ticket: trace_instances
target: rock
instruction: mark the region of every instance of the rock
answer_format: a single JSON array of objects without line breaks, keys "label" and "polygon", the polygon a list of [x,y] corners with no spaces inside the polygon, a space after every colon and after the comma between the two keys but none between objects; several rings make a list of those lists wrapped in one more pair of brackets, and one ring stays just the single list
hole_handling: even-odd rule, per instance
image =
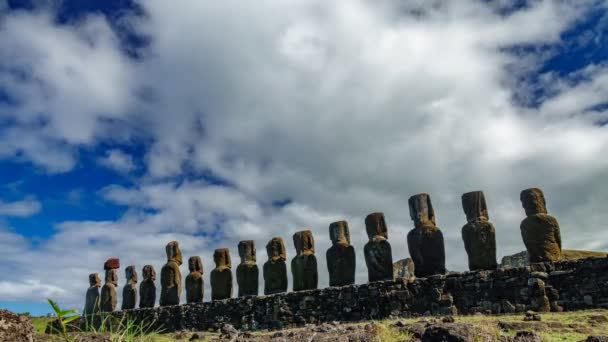
[{"label": "rock", "polygon": [[249,296],[253,296],[258,295],[259,288],[259,284],[258,280],[259,276],[259,272],[256,260],[256,251],[255,242],[252,240],[248,240],[244,241],[240,241],[238,245],[238,249],[241,260],[240,264],[237,267],[236,273],[238,288],[238,297]]},{"label": "rock", "polygon": [[393,264],[391,244],[388,242],[387,229],[384,214],[380,212],[376,212],[368,215],[365,220],[366,230],[369,240],[364,247],[364,252],[366,264],[368,271],[368,278],[369,282],[388,280],[393,279]]},{"label": "rock", "polygon": [[484,194],[480,191],[476,191],[466,193],[462,195],[462,205],[467,218],[467,222],[462,229],[462,237],[468,257],[469,270],[492,270],[497,268],[496,255],[496,248],[495,229],[492,223],[489,222],[488,212]]},{"label": "rock", "polygon": [[0,309],[0,341],[25,342],[32,342],[34,338],[34,328],[30,319],[24,315],[20,315],[4,309]]},{"label": "rock", "polygon": [[189,341],[203,340],[203,336],[201,334],[197,333],[193,333],[189,339]]},{"label": "rock", "polygon": [[117,292],[116,288],[118,284],[117,272],[115,268],[109,268],[110,266],[119,265],[118,259],[109,259],[104,263],[105,273],[105,283],[101,290],[100,297],[100,307],[102,311],[107,312],[111,312],[115,310],[117,303]]},{"label": "rock", "polygon": [[203,301],[204,291],[203,269],[203,265],[200,256],[191,256],[188,260],[189,273],[185,281],[186,295],[186,299],[187,303],[199,303]]},{"label": "rock", "polygon": [[518,342],[542,342],[542,338],[536,333],[532,331],[519,331],[513,339],[513,341]]},{"label": "rock", "polygon": [[317,288],[318,284],[317,260],[314,254],[314,239],[311,230],[297,231],[293,236],[293,240],[297,255],[292,259],[291,266],[293,285],[293,291],[309,290]]},{"label": "rock", "polygon": [[181,279],[182,279],[179,267],[182,263],[182,255],[177,241],[171,241],[166,246],[167,263],[161,268],[161,291],[159,304],[162,306],[178,305],[179,303],[182,290]]},{"label": "rock", "polygon": [[121,310],[133,309],[136,307],[137,295],[137,289],[136,285],[137,281],[137,274],[134,264],[125,268],[125,271],[127,283],[123,288]]},{"label": "rock", "polygon": [[535,262],[556,261],[561,259],[561,240],[560,229],[557,221],[554,217],[547,214],[545,199],[541,190],[537,188],[532,188],[521,191],[520,198],[527,216],[521,223],[520,227],[523,240],[528,252],[530,262]]},{"label": "rock", "polygon": [[120,260],[117,258],[108,258],[104,264],[104,270],[116,269],[120,268]]},{"label": "rock", "polygon": [[333,245],[326,251],[326,258],[329,275],[329,282],[330,286],[342,286],[354,284],[355,278],[356,259],[354,247],[350,243],[350,233],[347,221],[338,221],[330,224],[329,229],[329,234]]},{"label": "rock", "polygon": [[433,325],[427,328],[422,336],[421,341],[424,342],[437,342],[441,341],[452,342],[467,342],[474,341],[477,335],[477,331],[472,326],[468,324],[457,323],[455,324],[437,325]]},{"label": "rock", "polygon": [[220,300],[230,298],[232,297],[233,287],[233,280],[231,268],[231,261],[228,247],[214,250],[214,260],[216,267],[212,270],[210,278],[211,288],[211,296],[212,300]]},{"label": "rock", "polygon": [[100,309],[100,298],[99,289],[101,285],[101,281],[99,277],[98,273],[90,273],[89,276],[89,281],[90,285],[86,293],[84,312],[83,310],[83,316],[89,316],[93,314],[98,313]]},{"label": "rock", "polygon": [[585,342],[608,342],[608,336],[588,336],[586,340],[583,341]]},{"label": "rock", "polygon": [[401,259],[393,263],[393,278],[396,279],[404,278],[407,279],[415,279],[415,269],[413,261],[411,258],[404,258],[406,259]]},{"label": "rock", "polygon": [[[530,266],[530,264],[527,251],[523,251],[512,255],[504,256],[499,267],[504,268],[512,268]],[[562,260],[573,261],[581,259],[592,258],[605,258],[607,254],[606,252],[602,252],[579,250],[573,250],[563,249],[561,255],[562,253]],[[550,275],[567,274],[569,273],[566,271],[554,271]]]},{"label": "rock", "polygon": [[154,267],[151,265],[145,265],[142,270],[142,275],[143,279],[140,285],[140,302],[139,307],[142,308],[150,307],[154,307],[155,303],[156,295],[156,288],[155,284],[156,274]]},{"label": "rock", "polygon": [[224,336],[233,337],[237,335],[238,335],[238,331],[235,327],[230,324],[225,324],[221,326],[220,333]]},{"label": "rock", "polygon": [[414,221],[415,227],[408,233],[407,238],[408,247],[410,255],[414,263],[414,268],[416,277],[425,277],[437,274],[446,274],[445,261],[445,251],[443,235],[441,231],[435,224],[435,218],[433,206],[429,195],[422,193],[410,197],[408,201],[411,219]]},{"label": "rock", "polygon": [[454,323],[455,321],[454,317],[452,316],[446,316],[442,318],[442,322],[445,323]]},{"label": "rock", "polygon": [[286,253],[284,243],[282,237],[275,237],[270,240],[266,246],[268,261],[263,265],[264,288],[264,294],[266,295],[286,292],[288,286],[287,271],[285,262],[286,258]]}]

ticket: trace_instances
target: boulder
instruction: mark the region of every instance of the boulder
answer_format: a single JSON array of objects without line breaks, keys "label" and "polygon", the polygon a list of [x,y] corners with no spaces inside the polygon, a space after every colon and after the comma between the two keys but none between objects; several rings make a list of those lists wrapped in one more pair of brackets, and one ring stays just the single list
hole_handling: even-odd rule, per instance
[{"label": "boulder", "polygon": [[34,328],[30,319],[24,315],[20,315],[4,309],[0,309],[0,341],[6,341],[21,342],[23,341],[32,342],[34,338]]}]

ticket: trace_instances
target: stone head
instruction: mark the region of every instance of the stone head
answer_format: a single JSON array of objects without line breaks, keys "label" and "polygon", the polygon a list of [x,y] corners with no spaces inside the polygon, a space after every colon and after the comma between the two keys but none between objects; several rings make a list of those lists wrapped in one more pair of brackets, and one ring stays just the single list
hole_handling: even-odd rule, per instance
[{"label": "stone head", "polygon": [[488,211],[484,194],[482,191],[475,191],[469,192],[463,194],[461,198],[462,200],[462,204],[468,223],[477,219],[489,219]]},{"label": "stone head", "polygon": [[101,285],[101,280],[98,274],[99,273],[92,273],[90,274],[89,275],[89,281],[90,287],[100,287]]},{"label": "stone head", "polygon": [[105,283],[108,284],[112,284],[115,286],[119,285],[118,284],[118,278],[116,269],[114,269],[113,268],[105,271]]},{"label": "stone head", "polygon": [[330,224],[329,228],[329,232],[331,240],[334,245],[339,244],[348,246],[350,243],[350,236],[348,224],[346,221],[338,221]]},{"label": "stone head", "polygon": [[286,261],[286,252],[283,240],[281,237],[275,237],[270,240],[266,246],[267,253],[269,260],[277,261],[279,260]]},{"label": "stone head", "polygon": [[127,282],[130,282],[137,283],[137,273],[134,265],[131,265],[125,268],[125,273]]},{"label": "stone head", "polygon": [[243,240],[245,241],[240,241],[238,245],[238,249],[239,255],[241,259],[241,263],[253,262],[254,264],[256,261],[256,251],[255,242],[252,240]]},{"label": "stone head", "polygon": [[388,238],[387,231],[387,226],[385,222],[384,214],[381,212],[376,212],[368,215],[365,219],[366,232],[370,240],[375,239],[381,238],[386,239]]},{"label": "stone head", "polygon": [[229,250],[228,248],[219,248],[214,251],[214,261],[216,265],[216,268],[224,267],[229,268],[231,268],[231,262]]},{"label": "stone head", "polygon": [[304,230],[302,231],[296,232],[293,236],[294,245],[297,253],[297,255],[310,255],[314,254],[314,240],[312,232],[309,230]]},{"label": "stone head", "polygon": [[520,199],[527,216],[538,214],[546,214],[547,212],[545,199],[542,190],[538,188],[531,188],[522,191],[520,195]]},{"label": "stone head", "polygon": [[151,265],[145,265],[142,270],[143,278],[145,280],[154,282],[156,278],[156,273],[154,267]]},{"label": "stone head", "polygon": [[188,263],[189,271],[192,272],[198,272],[202,274],[203,272],[203,265],[200,257],[198,256],[193,256],[188,259]]},{"label": "stone head", "polygon": [[408,202],[409,204],[410,217],[414,222],[416,227],[430,224],[435,225],[435,217],[433,208],[430,197],[427,193],[422,193],[410,197]]},{"label": "stone head", "polygon": [[177,241],[170,241],[166,246],[166,250],[167,260],[169,261],[173,261],[179,264],[180,266],[182,263],[182,255]]}]

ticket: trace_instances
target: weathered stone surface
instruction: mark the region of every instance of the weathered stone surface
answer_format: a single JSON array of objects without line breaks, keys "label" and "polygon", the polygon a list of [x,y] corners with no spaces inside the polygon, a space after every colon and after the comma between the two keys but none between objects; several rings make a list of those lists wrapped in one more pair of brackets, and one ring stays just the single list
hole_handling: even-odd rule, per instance
[{"label": "weathered stone surface", "polygon": [[177,241],[171,241],[166,246],[167,263],[161,268],[161,291],[159,304],[161,306],[178,305],[179,303],[182,289],[181,280],[182,279],[179,267],[182,263],[182,255]]},{"label": "weathered stone surface", "polygon": [[354,247],[350,243],[350,233],[347,221],[338,221],[330,224],[329,228],[329,232],[332,243],[332,247],[327,250],[326,255],[327,265],[329,273],[329,286],[341,286],[354,284],[355,279],[356,259]]},{"label": "weathered stone surface", "polygon": [[[593,251],[581,250],[577,250],[563,249],[561,254],[562,256],[561,260],[568,261],[573,261],[592,257],[597,258],[604,258],[608,256],[608,252]],[[524,267],[530,265],[529,258],[527,251],[523,251],[518,253],[511,255],[504,256],[501,260],[500,267]]]},{"label": "weathered stone surface", "polygon": [[211,296],[212,300],[218,300],[230,298],[232,297],[233,285],[233,279],[231,269],[231,261],[229,251],[230,250],[226,248],[215,249],[214,256],[214,261],[216,265],[215,269],[211,273],[210,277],[211,287]]},{"label": "weathered stone surface", "polygon": [[203,301],[204,290],[203,271],[203,265],[200,256],[193,256],[188,259],[189,273],[186,278],[185,282],[186,294],[186,299],[187,303],[198,303]]},{"label": "weathered stone surface", "polygon": [[142,270],[142,275],[143,279],[140,285],[140,302],[139,307],[141,308],[154,307],[156,298],[156,285],[155,287],[156,273],[154,267],[151,265],[145,265]]},{"label": "weathered stone surface", "polygon": [[409,204],[410,216],[416,226],[408,233],[407,238],[409,252],[415,266],[415,275],[418,277],[424,277],[437,274],[443,274],[446,272],[445,263],[445,250],[443,237],[442,233],[435,224],[435,215],[429,194],[422,193],[409,197]]},{"label": "weathered stone surface", "polygon": [[0,309],[0,341],[23,342],[30,342],[34,341],[34,327],[30,319],[26,316],[17,314],[7,310]]},{"label": "weathered stone surface", "polygon": [[415,278],[415,267],[412,258],[407,258],[396,261],[393,265],[393,278],[396,279],[403,278],[407,279],[411,279]]},{"label": "weathered stone surface", "polygon": [[491,270],[497,268],[496,255],[496,246],[495,229],[489,218],[485,197],[482,191],[475,191],[466,193],[462,195],[462,205],[468,222],[462,227],[462,237],[468,257],[469,270]]},{"label": "weathered stone surface", "polygon": [[[254,330],[286,328],[336,321],[342,322],[426,315],[432,314],[444,315],[454,311],[463,314],[488,313],[498,314],[510,310],[522,314],[528,310],[533,310],[535,294],[528,282],[537,274],[528,267],[459,273],[453,273],[405,281],[401,279],[393,281],[373,282],[365,284],[295,292],[269,296],[258,296],[177,306],[130,310],[114,313],[118,316],[126,315],[138,321],[155,319],[155,326],[163,326],[167,331],[219,329],[223,324],[230,324],[239,330]],[[549,287],[558,292],[560,305],[566,310],[600,308],[607,303],[608,291],[608,257],[567,262],[542,263],[548,274],[544,289],[548,292]]]},{"label": "weathered stone surface", "polygon": [[527,216],[520,224],[522,237],[528,253],[530,262],[556,261],[561,259],[561,238],[560,229],[557,220],[552,216],[547,214],[545,199],[541,190],[537,188],[532,188],[521,191],[520,198]]},{"label": "weathered stone surface", "polygon": [[118,285],[118,278],[116,269],[111,267],[119,265],[118,259],[109,259],[104,263],[105,275],[105,283],[101,290],[100,299],[100,305],[101,311],[107,312],[111,312],[115,310],[117,303],[117,292],[116,288]]},{"label": "weathered stone surface", "polygon": [[104,270],[115,269],[121,268],[120,267],[120,260],[117,258],[110,258],[106,260],[104,264]]},{"label": "weathered stone surface", "polygon": [[252,240],[247,240],[243,241],[240,241],[238,247],[239,254],[241,261],[236,270],[238,289],[238,297],[258,295],[259,290],[259,270],[256,261],[256,251],[255,242]]},{"label": "weathered stone surface", "polygon": [[288,284],[286,264],[286,253],[283,239],[279,237],[275,237],[270,240],[266,246],[268,258],[268,260],[263,267],[263,274],[265,286],[264,287],[264,294],[266,295],[280,293],[287,291]]},{"label": "weathered stone surface", "polygon": [[392,279],[393,268],[392,251],[390,243],[388,242],[387,227],[383,213],[377,212],[368,215],[365,220],[366,230],[369,240],[364,247],[364,252],[368,273],[368,280],[372,282]]},{"label": "weathered stone surface", "polygon": [[98,273],[90,273],[89,276],[89,283],[90,285],[86,293],[85,306],[83,312],[83,316],[89,316],[96,313],[100,312],[100,296],[99,292],[101,284],[101,280],[99,277]]},{"label": "weathered stone surface", "polygon": [[293,240],[297,255],[292,259],[291,268],[293,279],[293,290],[296,291],[316,289],[318,285],[318,279],[317,262],[314,253],[314,239],[311,230],[297,231],[293,236]]},{"label": "weathered stone surface", "polygon": [[132,309],[136,307],[137,295],[137,274],[134,264],[125,268],[125,272],[127,281],[126,285],[123,288],[121,309],[124,310],[128,309]]},{"label": "weathered stone surface", "polygon": [[529,295],[531,303],[530,306],[531,310],[538,312],[550,312],[550,305],[549,300],[546,294],[545,286],[545,282],[540,279],[536,278],[530,278],[528,282],[530,289]]}]

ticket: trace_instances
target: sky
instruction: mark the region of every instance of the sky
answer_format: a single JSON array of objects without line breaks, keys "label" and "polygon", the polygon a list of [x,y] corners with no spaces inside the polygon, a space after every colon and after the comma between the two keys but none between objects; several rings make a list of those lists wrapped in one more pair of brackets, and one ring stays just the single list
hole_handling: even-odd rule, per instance
[{"label": "sky", "polygon": [[[315,239],[321,287],[329,286],[325,254],[330,245],[328,226],[333,221],[348,220],[357,259],[356,283],[367,282],[363,252],[366,214],[384,211],[395,261],[409,256],[405,236],[412,227],[407,201],[412,194],[428,192],[434,204],[437,224],[444,234],[448,270],[466,271],[467,263],[460,230],[466,221],[459,196],[466,191],[484,190],[496,232],[498,258],[524,250],[518,225],[525,215],[518,198],[521,190],[537,186],[544,190],[549,212],[559,220],[564,248],[608,251],[608,1],[591,0],[519,1],[512,0],[238,1],[209,1],[119,0],[86,2],[74,0],[16,1],[0,0],[0,307],[40,314],[51,312],[45,298],[53,298],[63,307],[82,309],[91,271],[103,274],[103,262],[109,257],[120,257],[119,288],[125,284],[124,266],[135,265],[141,278],[141,267],[152,263],[158,272],[165,261],[165,244],[177,239],[185,259],[198,254],[204,262],[205,301],[210,300],[209,279],[214,248],[229,247],[236,270],[238,240],[255,240],[259,267],[266,261],[265,244],[274,236],[284,237],[289,261],[295,254],[292,237],[297,230],[312,229]],[[188,273],[186,261],[181,268],[184,277]]]}]

